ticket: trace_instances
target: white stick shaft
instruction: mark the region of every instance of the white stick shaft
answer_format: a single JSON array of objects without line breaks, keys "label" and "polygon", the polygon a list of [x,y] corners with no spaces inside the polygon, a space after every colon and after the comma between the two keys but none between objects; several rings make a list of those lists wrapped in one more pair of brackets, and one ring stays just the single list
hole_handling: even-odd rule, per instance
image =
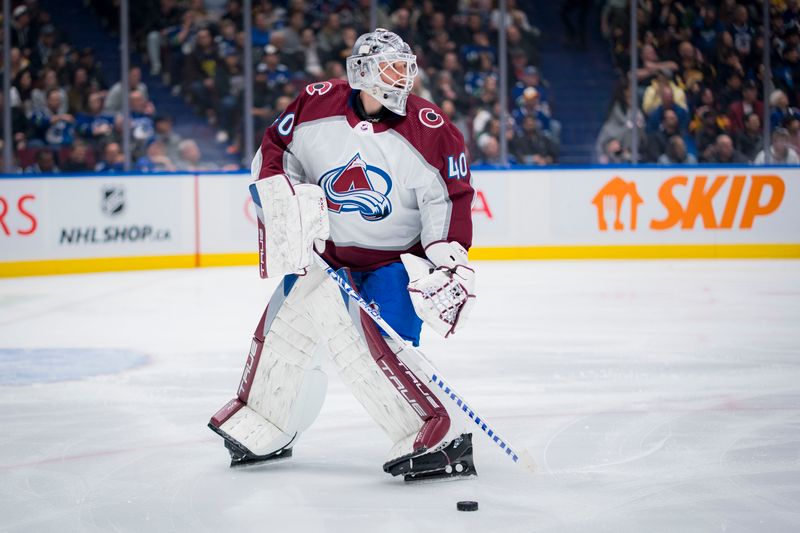
[{"label": "white stick shaft", "polygon": [[514,462],[518,462],[529,469],[533,470],[533,464],[529,454],[525,450],[519,455],[515,452],[513,447],[493,429],[492,425],[483,417],[479,416],[457,392],[450,387],[445,379],[425,355],[418,349],[408,344],[381,316],[378,310],[370,306],[350,285],[346,280],[330,267],[322,257],[314,252],[315,260],[349,297],[357,303],[396,343],[405,348],[397,355],[402,359],[409,356],[414,359],[414,366],[419,366],[430,382],[441,390],[474,424]]}]

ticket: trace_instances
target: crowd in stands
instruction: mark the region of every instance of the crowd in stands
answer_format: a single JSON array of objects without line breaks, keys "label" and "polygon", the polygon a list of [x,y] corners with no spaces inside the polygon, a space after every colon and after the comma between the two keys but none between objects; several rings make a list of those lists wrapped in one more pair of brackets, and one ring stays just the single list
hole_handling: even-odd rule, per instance
[{"label": "crowd in stands", "polygon": [[[121,146],[124,135],[122,88],[119,82],[110,84],[91,48],[79,49],[69,43],[65,32],[53,22],[51,15],[34,0],[15,3],[12,10],[10,64],[2,69],[2,75],[11,77],[10,103],[15,160],[17,171],[29,173],[86,172],[120,172],[123,168],[123,154]],[[130,127],[128,132],[133,152],[133,168],[144,171],[167,170],[192,170],[198,166],[187,144],[172,131],[172,122],[169,117],[157,115],[155,107],[149,98],[147,86],[142,82],[140,69],[134,66],[130,71]]]},{"label": "crowd in stands", "polygon": [[[253,0],[252,43],[254,66],[254,108],[244,110],[244,24],[241,0],[142,0],[131,3],[131,42],[140,59],[130,71],[130,131],[134,169],[142,171],[194,170],[214,166],[199,160],[197,144],[175,135],[170,116],[160,115],[142,78],[140,67],[159,77],[216,131],[215,141],[225,144],[229,154],[243,154],[243,116],[252,116],[258,144],[262,133],[307,83],[330,78],[346,79],[344,63],[358,35],[369,30],[371,0]],[[547,164],[558,161],[560,123],[551,117],[551,96],[539,70],[538,29],[531,24],[526,13],[509,0],[507,15],[504,19],[492,0],[388,0],[379,2],[378,25],[395,31],[413,46],[421,69],[414,92],[438,104],[464,134],[473,163],[500,163],[498,28],[501,23],[507,27],[510,102],[506,132],[512,163]],[[11,65],[8,71],[12,79],[11,105],[13,116],[14,147],[21,172],[116,172],[123,168],[122,83],[109,83],[91,48],[78,49],[68,41],[68,28],[59,28],[36,0],[17,0],[13,5]],[[104,0],[87,0],[88,5],[110,33],[118,30],[118,5]]]},{"label": "crowd in stands", "polygon": [[[413,46],[421,71],[414,92],[438,104],[461,130],[471,150],[473,163],[499,163],[499,80],[497,36],[499,24],[506,24],[508,35],[509,87],[513,87],[508,132],[512,160],[539,165],[557,161],[559,124],[551,116],[546,85],[539,73],[538,29],[531,25],[525,12],[511,0],[505,21],[492,1],[427,0],[423,2],[404,0],[378,2],[378,26],[393,30]],[[149,0],[136,3],[141,16],[134,16],[134,36],[152,74],[162,76],[174,95],[182,95],[193,109],[217,129],[216,138],[231,153],[243,152],[244,32],[241,0],[212,1]],[[307,83],[333,78],[346,79],[345,62],[358,35],[369,30],[371,0],[347,0],[329,1],[293,0],[284,2],[254,1],[252,43],[254,64],[255,102],[248,115],[253,116],[258,143],[261,133]]]},{"label": "crowd in stands", "polygon": [[639,161],[663,164],[718,163],[764,163],[766,159],[763,127],[764,113],[769,113],[771,132],[771,163],[800,165],[800,0],[769,1],[770,52],[773,89],[764,103],[765,66],[763,59],[765,40],[762,2],[754,0],[639,0],[637,4],[638,56],[636,106],[632,110],[629,84],[631,65],[629,51],[630,36],[629,7],[625,1],[608,0],[603,11],[602,28],[609,41],[620,81],[612,100],[608,116],[596,142],[596,158],[601,163],[626,163],[632,160],[632,130],[637,129],[639,140]]}]

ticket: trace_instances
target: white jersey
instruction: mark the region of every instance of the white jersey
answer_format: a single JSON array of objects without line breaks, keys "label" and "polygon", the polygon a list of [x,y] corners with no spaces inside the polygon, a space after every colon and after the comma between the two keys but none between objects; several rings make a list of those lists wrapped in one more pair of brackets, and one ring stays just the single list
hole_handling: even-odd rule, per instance
[{"label": "white jersey", "polygon": [[471,205],[474,193],[462,136],[435,105],[413,95],[408,98],[406,117],[388,113],[379,123],[361,120],[353,106],[357,93],[339,79],[308,85],[301,94],[267,130],[252,167],[254,178],[260,179],[283,173],[295,183],[311,183],[321,186],[327,196],[331,233],[324,256],[335,267],[347,266],[355,270],[370,270],[399,260],[400,253],[411,252],[424,257],[424,249],[435,242],[456,241],[469,249],[472,234]]}]

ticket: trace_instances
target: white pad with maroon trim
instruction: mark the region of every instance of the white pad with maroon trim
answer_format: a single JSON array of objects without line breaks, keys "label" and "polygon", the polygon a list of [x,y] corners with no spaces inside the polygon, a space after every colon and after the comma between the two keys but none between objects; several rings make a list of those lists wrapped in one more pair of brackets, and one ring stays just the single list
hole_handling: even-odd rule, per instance
[{"label": "white pad with maroon trim", "polygon": [[312,269],[307,276],[299,276],[286,297],[289,276],[279,285],[259,325],[262,335],[256,334],[237,398],[224,407],[211,422],[255,454],[261,456],[271,454],[293,443],[317,416],[324,398],[327,380],[319,365],[319,352],[314,349],[318,340],[326,347],[343,380],[353,394],[394,443],[387,457],[391,460],[419,451],[422,445],[430,450],[439,448],[464,431],[450,423],[445,401],[436,397],[436,391],[425,386],[417,377],[424,375],[417,369],[408,367],[396,358],[397,346],[390,347],[358,307],[345,302],[337,285],[320,270]]},{"label": "white pad with maroon trim", "polygon": [[460,416],[457,424],[452,424],[444,401],[417,376],[425,376],[418,368],[406,366],[396,355],[400,348],[380,335],[374,323],[348,298],[345,306],[339,305],[343,298],[338,286],[329,279],[330,283],[323,283],[318,291],[328,303],[318,307],[326,311],[318,316],[320,326],[332,358],[342,378],[356,398],[394,443],[387,455],[387,462],[416,452],[421,448],[437,449],[465,431]]},{"label": "white pad with maroon trim", "polygon": [[238,392],[238,398],[216,414],[211,423],[235,439],[255,455],[267,455],[280,450],[295,440],[300,433],[309,427],[321,409],[327,386],[327,377],[320,367],[320,358],[317,352],[317,332],[308,315],[306,297],[312,285],[320,283],[320,277],[303,276],[299,277],[289,276],[279,285],[271,299],[255,334]]},{"label": "white pad with maroon trim", "polygon": [[326,281],[322,283],[314,295],[318,311],[313,314],[319,326],[329,353],[341,377],[351,392],[394,443],[410,434],[416,434],[422,426],[422,420],[418,414],[390,382],[375,362],[359,329],[355,326],[346,306],[338,286],[326,276]]},{"label": "white pad with maroon trim", "polygon": [[312,248],[315,242],[324,250],[324,243],[330,234],[326,200],[324,192],[319,186],[310,184],[292,184],[287,176],[280,174],[259,180],[251,184],[251,195],[255,203],[259,226],[259,249],[262,277],[275,277],[287,274],[304,272],[311,263]]}]

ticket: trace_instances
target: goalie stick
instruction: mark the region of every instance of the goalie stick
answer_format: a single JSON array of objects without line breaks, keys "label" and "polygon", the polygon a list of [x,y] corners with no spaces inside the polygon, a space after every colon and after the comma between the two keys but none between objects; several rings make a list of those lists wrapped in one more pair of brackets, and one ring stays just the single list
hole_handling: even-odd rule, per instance
[{"label": "goalie stick", "polygon": [[478,415],[472,407],[452,388],[433,364],[419,349],[408,344],[381,316],[379,311],[368,304],[350,285],[345,279],[341,276],[318,254],[313,253],[315,260],[348,296],[357,303],[362,310],[396,342],[405,348],[397,355],[402,359],[410,356],[415,364],[421,369],[430,382],[443,391],[446,396],[495,444],[514,462],[524,467],[532,472],[536,467],[528,450],[524,449],[518,454],[508,441],[499,435],[485,418]]}]

